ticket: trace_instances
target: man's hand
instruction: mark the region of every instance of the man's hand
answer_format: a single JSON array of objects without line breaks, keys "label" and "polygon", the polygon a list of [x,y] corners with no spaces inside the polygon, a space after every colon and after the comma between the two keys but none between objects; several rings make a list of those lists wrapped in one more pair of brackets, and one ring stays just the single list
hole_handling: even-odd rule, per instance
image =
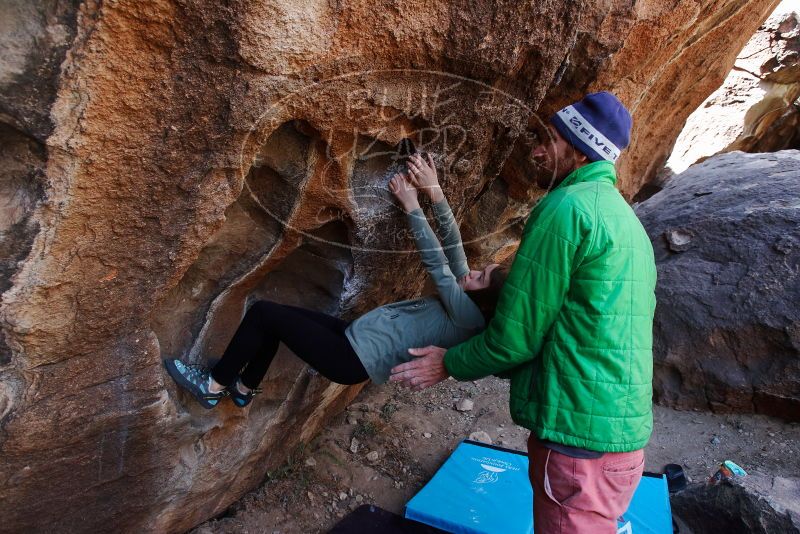
[{"label": "man's hand", "polygon": [[408,213],[420,207],[418,199],[418,193],[416,189],[405,175],[399,173],[395,173],[389,183],[389,189],[395,197],[400,203],[406,213]]},{"label": "man's hand", "polygon": [[426,193],[433,202],[440,202],[444,197],[443,193],[439,184],[434,162],[430,154],[426,153],[426,158],[424,158],[418,153],[411,155],[407,163],[409,171],[409,177],[414,186]]},{"label": "man's hand", "polygon": [[444,364],[444,357],[446,349],[431,345],[423,348],[411,348],[407,351],[417,359],[394,367],[390,378],[391,382],[401,382],[404,386],[413,388],[415,390],[421,390],[434,385],[448,378],[449,374]]}]

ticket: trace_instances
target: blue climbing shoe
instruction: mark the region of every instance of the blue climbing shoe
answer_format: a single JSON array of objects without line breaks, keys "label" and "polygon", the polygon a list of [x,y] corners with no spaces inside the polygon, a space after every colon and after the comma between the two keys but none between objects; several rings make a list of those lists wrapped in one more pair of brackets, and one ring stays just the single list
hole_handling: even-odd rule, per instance
[{"label": "blue climbing shoe", "polygon": [[177,359],[168,359],[163,362],[168,372],[178,385],[190,392],[195,398],[204,408],[209,409],[214,407],[225,397],[229,394],[228,390],[224,389],[220,392],[216,393],[209,391],[209,386],[211,378],[209,369],[195,364],[185,364]]},{"label": "blue climbing shoe", "polygon": [[253,388],[247,393],[244,394],[238,391],[237,385],[239,382],[238,380],[232,385],[228,389],[231,399],[237,407],[242,408],[250,404],[256,394],[261,393],[261,389]]}]

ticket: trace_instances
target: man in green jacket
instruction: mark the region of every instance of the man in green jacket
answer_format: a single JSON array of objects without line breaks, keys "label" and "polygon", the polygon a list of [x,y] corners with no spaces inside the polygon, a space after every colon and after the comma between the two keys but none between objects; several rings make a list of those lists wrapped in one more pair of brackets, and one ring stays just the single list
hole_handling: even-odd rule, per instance
[{"label": "man in green jacket", "polygon": [[630,207],[615,187],[616,175],[614,163],[630,140],[631,117],[617,97],[605,92],[589,94],[582,100],[559,111],[550,119],[549,138],[532,152],[544,172],[536,178],[541,186],[553,188],[532,210],[493,319],[482,333],[448,350],[432,346],[409,350],[417,359],[394,368],[392,379],[419,389],[434,384],[450,376],[463,381],[494,375],[511,378],[510,409],[514,422],[531,430],[529,441],[530,477],[534,492],[534,524],[536,532],[616,532],[618,517],[626,510],[644,468],[643,450],[652,432],[652,324],[655,302],[656,271],[651,241]]}]

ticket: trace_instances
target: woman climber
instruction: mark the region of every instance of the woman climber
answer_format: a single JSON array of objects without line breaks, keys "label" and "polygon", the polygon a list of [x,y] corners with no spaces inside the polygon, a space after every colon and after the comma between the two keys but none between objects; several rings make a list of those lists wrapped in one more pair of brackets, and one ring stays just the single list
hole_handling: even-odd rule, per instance
[{"label": "woman climber", "polygon": [[[451,347],[466,340],[484,328],[493,313],[506,272],[495,263],[479,271],[469,270],[455,219],[440,187],[432,158],[417,153],[409,157],[407,174],[395,174],[389,184],[389,189],[405,211],[417,248],[428,273],[435,284],[438,294],[385,305],[368,312],[351,323],[320,312],[261,300],[250,307],[219,362],[210,369],[173,359],[164,360],[171,377],[194,396],[203,407],[212,408],[228,395],[238,407],[247,406],[252,400],[281,342],[327,379],[340,384],[356,384],[369,379],[378,384],[386,382],[393,367],[411,359],[408,348],[432,345]],[[439,242],[420,207],[418,190],[424,191],[431,200],[444,247]]]}]

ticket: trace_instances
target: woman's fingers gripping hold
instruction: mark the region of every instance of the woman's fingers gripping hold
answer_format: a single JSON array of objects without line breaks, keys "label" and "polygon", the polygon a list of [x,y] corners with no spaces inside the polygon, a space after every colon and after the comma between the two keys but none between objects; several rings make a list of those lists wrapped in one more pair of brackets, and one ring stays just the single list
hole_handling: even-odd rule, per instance
[{"label": "woman's fingers gripping hold", "polygon": [[415,187],[419,187],[419,181],[421,170],[419,166],[412,161],[410,159],[407,163],[408,171],[409,171],[408,176],[411,181]]},{"label": "woman's fingers gripping hold", "polygon": [[389,184],[389,188],[392,193],[396,193],[398,190],[398,183],[401,176],[399,173],[395,173],[390,180]]}]

